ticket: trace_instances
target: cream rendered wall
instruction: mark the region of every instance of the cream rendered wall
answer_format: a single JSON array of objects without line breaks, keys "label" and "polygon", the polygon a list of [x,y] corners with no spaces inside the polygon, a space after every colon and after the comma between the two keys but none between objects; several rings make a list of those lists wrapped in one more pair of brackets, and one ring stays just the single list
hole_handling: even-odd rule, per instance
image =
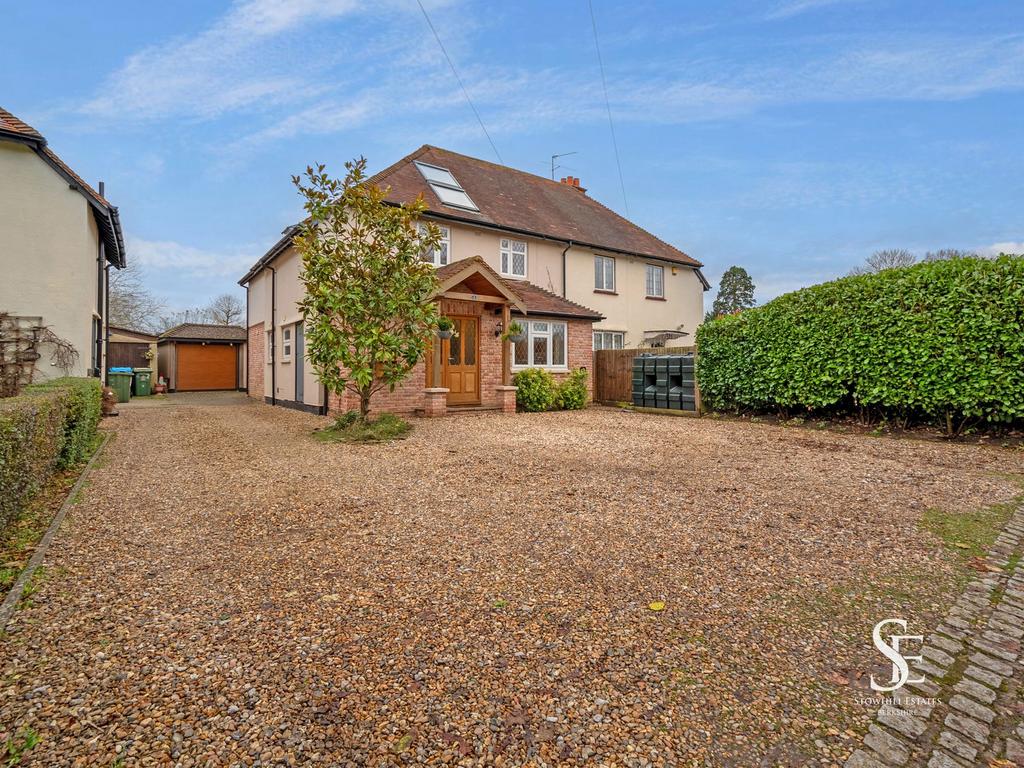
[{"label": "cream rendered wall", "polygon": [[[644,330],[675,330],[681,325],[690,335],[677,341],[675,345],[686,346],[692,344],[697,327],[703,319],[703,286],[693,269],[636,257],[573,247],[567,255],[568,292],[567,298],[604,314],[606,319],[594,324],[594,330],[624,331],[626,335],[624,341],[625,347],[636,347],[642,344]],[[616,260],[616,294],[594,292],[594,255],[613,256]],[[665,301],[646,299],[646,268],[648,263],[663,267]]]},{"label": "cream rendered wall", "polygon": [[[293,247],[289,247],[269,265],[277,271],[275,295],[276,311],[274,319],[275,351],[273,383],[269,364],[264,376],[265,397],[275,396],[280,400],[295,401],[295,367],[294,324],[303,320],[298,304],[305,294],[299,276],[301,269],[301,259]],[[250,324],[265,322],[265,332],[270,330],[271,313],[271,280],[274,274],[265,267],[250,283]],[[303,369],[304,405],[323,405],[323,388],[307,359]],[[291,362],[282,361],[282,330],[286,325],[292,328],[293,352]],[[265,348],[265,355],[269,356],[269,348]],[[276,392],[272,391],[272,386],[276,387]]]},{"label": "cream rendered wall", "polygon": [[527,281],[560,295],[562,291],[562,251],[565,246],[548,241],[516,235],[506,235],[486,229],[448,223],[436,220],[437,224],[450,228],[450,261],[456,261],[480,255],[493,270],[500,274],[500,240],[506,238],[527,242]]},{"label": "cream rendered wall", "polygon": [[[97,310],[97,259],[99,251],[98,229],[88,203],[80,192],[70,189],[68,183],[30,149],[20,144],[2,141],[0,147],[0,309],[16,315],[41,316],[56,334],[72,343],[80,355],[72,376],[87,376],[92,357],[92,321]],[[43,377],[59,376],[62,372],[52,367],[45,349],[39,364]]]}]

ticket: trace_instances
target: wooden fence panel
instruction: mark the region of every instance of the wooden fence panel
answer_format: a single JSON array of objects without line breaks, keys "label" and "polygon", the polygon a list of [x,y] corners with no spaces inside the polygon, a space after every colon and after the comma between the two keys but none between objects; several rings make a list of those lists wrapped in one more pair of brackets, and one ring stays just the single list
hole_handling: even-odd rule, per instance
[{"label": "wooden fence panel", "polygon": [[632,402],[632,364],[635,357],[645,354],[662,355],[688,354],[697,352],[694,346],[682,347],[598,350],[594,351],[594,401],[607,403]]},{"label": "wooden fence panel", "polygon": [[154,367],[154,362],[146,359],[145,354],[150,348],[149,343],[115,342],[108,342],[107,367]]}]

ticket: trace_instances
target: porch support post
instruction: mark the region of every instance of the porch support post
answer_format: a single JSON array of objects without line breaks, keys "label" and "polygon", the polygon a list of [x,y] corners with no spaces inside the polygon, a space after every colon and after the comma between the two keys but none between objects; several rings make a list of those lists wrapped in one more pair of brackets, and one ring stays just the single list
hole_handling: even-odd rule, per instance
[{"label": "porch support post", "polygon": [[[430,388],[441,388],[442,384],[442,350],[443,340],[435,334],[432,344],[432,380],[430,384]],[[440,313],[440,302],[438,302],[438,309]]]},{"label": "porch support post", "polygon": [[[502,338],[501,342],[502,356],[502,386],[511,386],[511,374],[510,343]],[[510,324],[510,307],[507,301],[502,306],[502,322],[504,331],[507,332]]]}]

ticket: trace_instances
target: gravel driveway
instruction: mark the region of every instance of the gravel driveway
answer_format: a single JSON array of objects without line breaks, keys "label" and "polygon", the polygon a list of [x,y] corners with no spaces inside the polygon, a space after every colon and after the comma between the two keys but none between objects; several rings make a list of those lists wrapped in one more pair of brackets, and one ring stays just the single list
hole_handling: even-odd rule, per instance
[{"label": "gravel driveway", "polygon": [[118,432],[48,555],[47,576],[1,640],[0,736],[30,726],[42,739],[24,762],[36,765],[188,765],[541,764],[832,765],[852,751],[875,710],[857,703],[867,675],[883,660],[869,643],[872,624],[893,614],[923,630],[956,598],[964,575],[937,539],[919,530],[918,517],[929,506],[964,512],[1020,493],[1004,473],[1022,472],[1019,451],[829,434],[802,429],[632,414],[611,410],[512,416],[485,414],[418,422],[410,439],[389,445],[353,446],[320,443],[309,437],[318,417],[244,401],[191,397],[164,407],[126,408],[112,426]]}]

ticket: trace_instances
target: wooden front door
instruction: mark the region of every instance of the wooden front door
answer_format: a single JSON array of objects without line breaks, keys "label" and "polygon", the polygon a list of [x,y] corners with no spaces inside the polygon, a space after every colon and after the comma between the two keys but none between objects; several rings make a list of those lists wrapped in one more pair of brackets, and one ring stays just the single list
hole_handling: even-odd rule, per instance
[{"label": "wooden front door", "polygon": [[479,347],[479,318],[471,316],[464,317],[450,317],[454,325],[452,338],[443,342],[442,351],[442,382],[449,390],[447,401],[449,405],[461,405],[480,404]]}]

